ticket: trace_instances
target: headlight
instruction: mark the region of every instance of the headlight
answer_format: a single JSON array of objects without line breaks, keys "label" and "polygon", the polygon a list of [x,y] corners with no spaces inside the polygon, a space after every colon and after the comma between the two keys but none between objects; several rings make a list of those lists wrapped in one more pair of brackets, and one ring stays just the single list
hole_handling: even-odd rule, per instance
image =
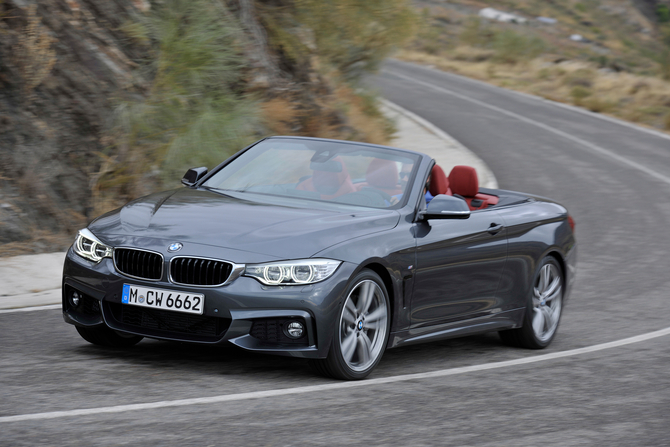
[{"label": "headlight", "polygon": [[244,276],[255,278],[265,285],[299,285],[310,284],[325,280],[333,274],[341,263],[340,261],[325,259],[305,259],[307,260],[284,261],[261,264],[251,264],[246,266]]},{"label": "headlight", "polygon": [[84,258],[97,263],[104,258],[112,256],[112,248],[102,243],[87,229],[81,229],[77,235],[73,247],[75,253]]}]

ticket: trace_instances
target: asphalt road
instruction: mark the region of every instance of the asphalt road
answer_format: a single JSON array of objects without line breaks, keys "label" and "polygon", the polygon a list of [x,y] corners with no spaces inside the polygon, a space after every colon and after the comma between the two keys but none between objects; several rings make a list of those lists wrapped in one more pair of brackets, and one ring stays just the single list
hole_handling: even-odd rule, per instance
[{"label": "asphalt road", "polygon": [[[578,278],[553,346],[541,352],[504,347],[493,334],[389,350],[369,381],[350,387],[312,375],[305,361],[256,355],[233,349],[211,348],[146,340],[130,351],[97,348],[82,341],[71,326],[64,324],[58,310],[0,314],[0,445],[271,445],[275,446],[348,445],[475,445],[479,446],[670,445],[670,335],[593,352],[485,369],[476,366],[563,352],[669,328],[670,262],[665,254],[670,243],[670,140],[650,133],[447,74],[391,61],[373,82],[386,97],[439,126],[482,157],[496,174],[500,187],[552,197],[566,205],[575,219],[579,250]],[[165,401],[240,394],[238,400],[171,406]],[[147,406],[100,414],[99,407],[165,402],[152,409]],[[9,421],[2,418],[44,412],[60,418]],[[441,371],[437,374],[397,380],[400,375]],[[50,412],[85,409],[77,415]],[[442,372],[468,366],[455,375]],[[272,390],[290,390],[273,397]],[[305,386],[317,387],[304,393]]]}]

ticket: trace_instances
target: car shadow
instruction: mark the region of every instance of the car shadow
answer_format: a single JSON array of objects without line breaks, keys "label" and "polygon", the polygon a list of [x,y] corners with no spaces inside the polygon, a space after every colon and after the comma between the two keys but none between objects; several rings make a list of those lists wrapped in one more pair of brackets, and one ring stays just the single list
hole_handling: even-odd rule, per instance
[{"label": "car shadow", "polygon": [[155,368],[182,372],[190,375],[195,372],[206,374],[233,376],[278,374],[289,370],[292,375],[308,376],[313,375],[306,360],[287,357],[265,355],[247,351],[232,345],[228,346],[210,346],[158,340],[145,339],[134,347],[121,349],[83,344],[76,348],[75,352],[83,356],[101,358],[116,362],[123,362],[130,366]]},{"label": "car shadow", "polygon": [[[221,345],[211,346],[146,339],[135,346],[127,349],[110,348],[84,344],[78,346],[73,353],[86,357],[102,358],[116,363],[123,362],[129,367],[143,367],[193,376],[198,374],[234,377],[279,378],[292,381],[309,378],[311,383],[320,378],[310,367],[306,359],[261,354],[243,350],[232,345]],[[370,377],[381,377],[422,372],[500,360],[522,356],[529,351],[510,348],[503,345],[496,333],[490,333],[403,347],[387,350],[382,360]]]}]

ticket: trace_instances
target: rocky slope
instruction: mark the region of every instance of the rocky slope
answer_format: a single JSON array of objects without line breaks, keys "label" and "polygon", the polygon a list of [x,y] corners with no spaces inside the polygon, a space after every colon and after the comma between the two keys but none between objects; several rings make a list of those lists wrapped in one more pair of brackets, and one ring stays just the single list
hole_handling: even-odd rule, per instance
[{"label": "rocky slope", "polygon": [[[178,129],[196,125],[184,119],[152,128],[142,124],[138,115],[118,113],[134,105],[141,110],[175,105],[175,117],[183,117],[193,110],[184,107],[194,90],[180,85],[181,91],[169,95],[165,84],[178,69],[170,65],[180,52],[170,53],[165,30],[160,28],[155,11],[175,5],[195,5],[185,0],[166,0],[154,3],[146,0],[0,0],[0,255],[61,249],[68,245],[75,232],[102,211],[165,185],[160,175],[177,141],[186,164],[194,152]],[[341,7],[331,13],[317,0],[197,0],[222,16],[227,27],[235,74],[223,79],[215,98],[202,98],[205,105],[227,94],[235,104],[242,104],[254,119],[228,151],[235,152],[238,143],[277,133],[322,136],[383,142],[391,131],[366,93],[359,92],[354,78],[372,68],[395,44],[409,35],[412,21],[404,0],[336,0]],[[199,10],[193,6],[183,19],[176,17],[176,26],[186,28]],[[352,20],[347,31],[331,22]],[[155,135],[171,125],[178,130],[171,129],[162,140]]]},{"label": "rocky slope", "polygon": [[35,249],[47,249],[62,243],[59,233],[71,233],[87,221],[90,193],[89,183],[100,163],[97,155],[105,146],[102,131],[111,118],[113,97],[131,88],[142,94],[144,83],[133,70],[138,65],[132,61],[142,57],[142,48],[132,44],[119,29],[128,18],[148,7],[143,1],[101,0],[74,0],[41,2],[36,6],[22,0],[10,0],[3,3],[0,33],[0,243],[36,240]]}]

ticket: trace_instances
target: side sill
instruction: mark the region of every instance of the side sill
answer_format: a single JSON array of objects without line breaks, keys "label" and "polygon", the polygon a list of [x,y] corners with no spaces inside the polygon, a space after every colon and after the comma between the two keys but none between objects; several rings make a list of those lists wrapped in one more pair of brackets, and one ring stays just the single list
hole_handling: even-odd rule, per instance
[{"label": "side sill", "polygon": [[449,323],[422,328],[420,332],[416,330],[409,330],[392,333],[389,339],[387,348],[392,348],[410,345],[483,333],[521,327],[525,311],[525,308],[520,308],[492,315],[480,317],[462,321]]}]

